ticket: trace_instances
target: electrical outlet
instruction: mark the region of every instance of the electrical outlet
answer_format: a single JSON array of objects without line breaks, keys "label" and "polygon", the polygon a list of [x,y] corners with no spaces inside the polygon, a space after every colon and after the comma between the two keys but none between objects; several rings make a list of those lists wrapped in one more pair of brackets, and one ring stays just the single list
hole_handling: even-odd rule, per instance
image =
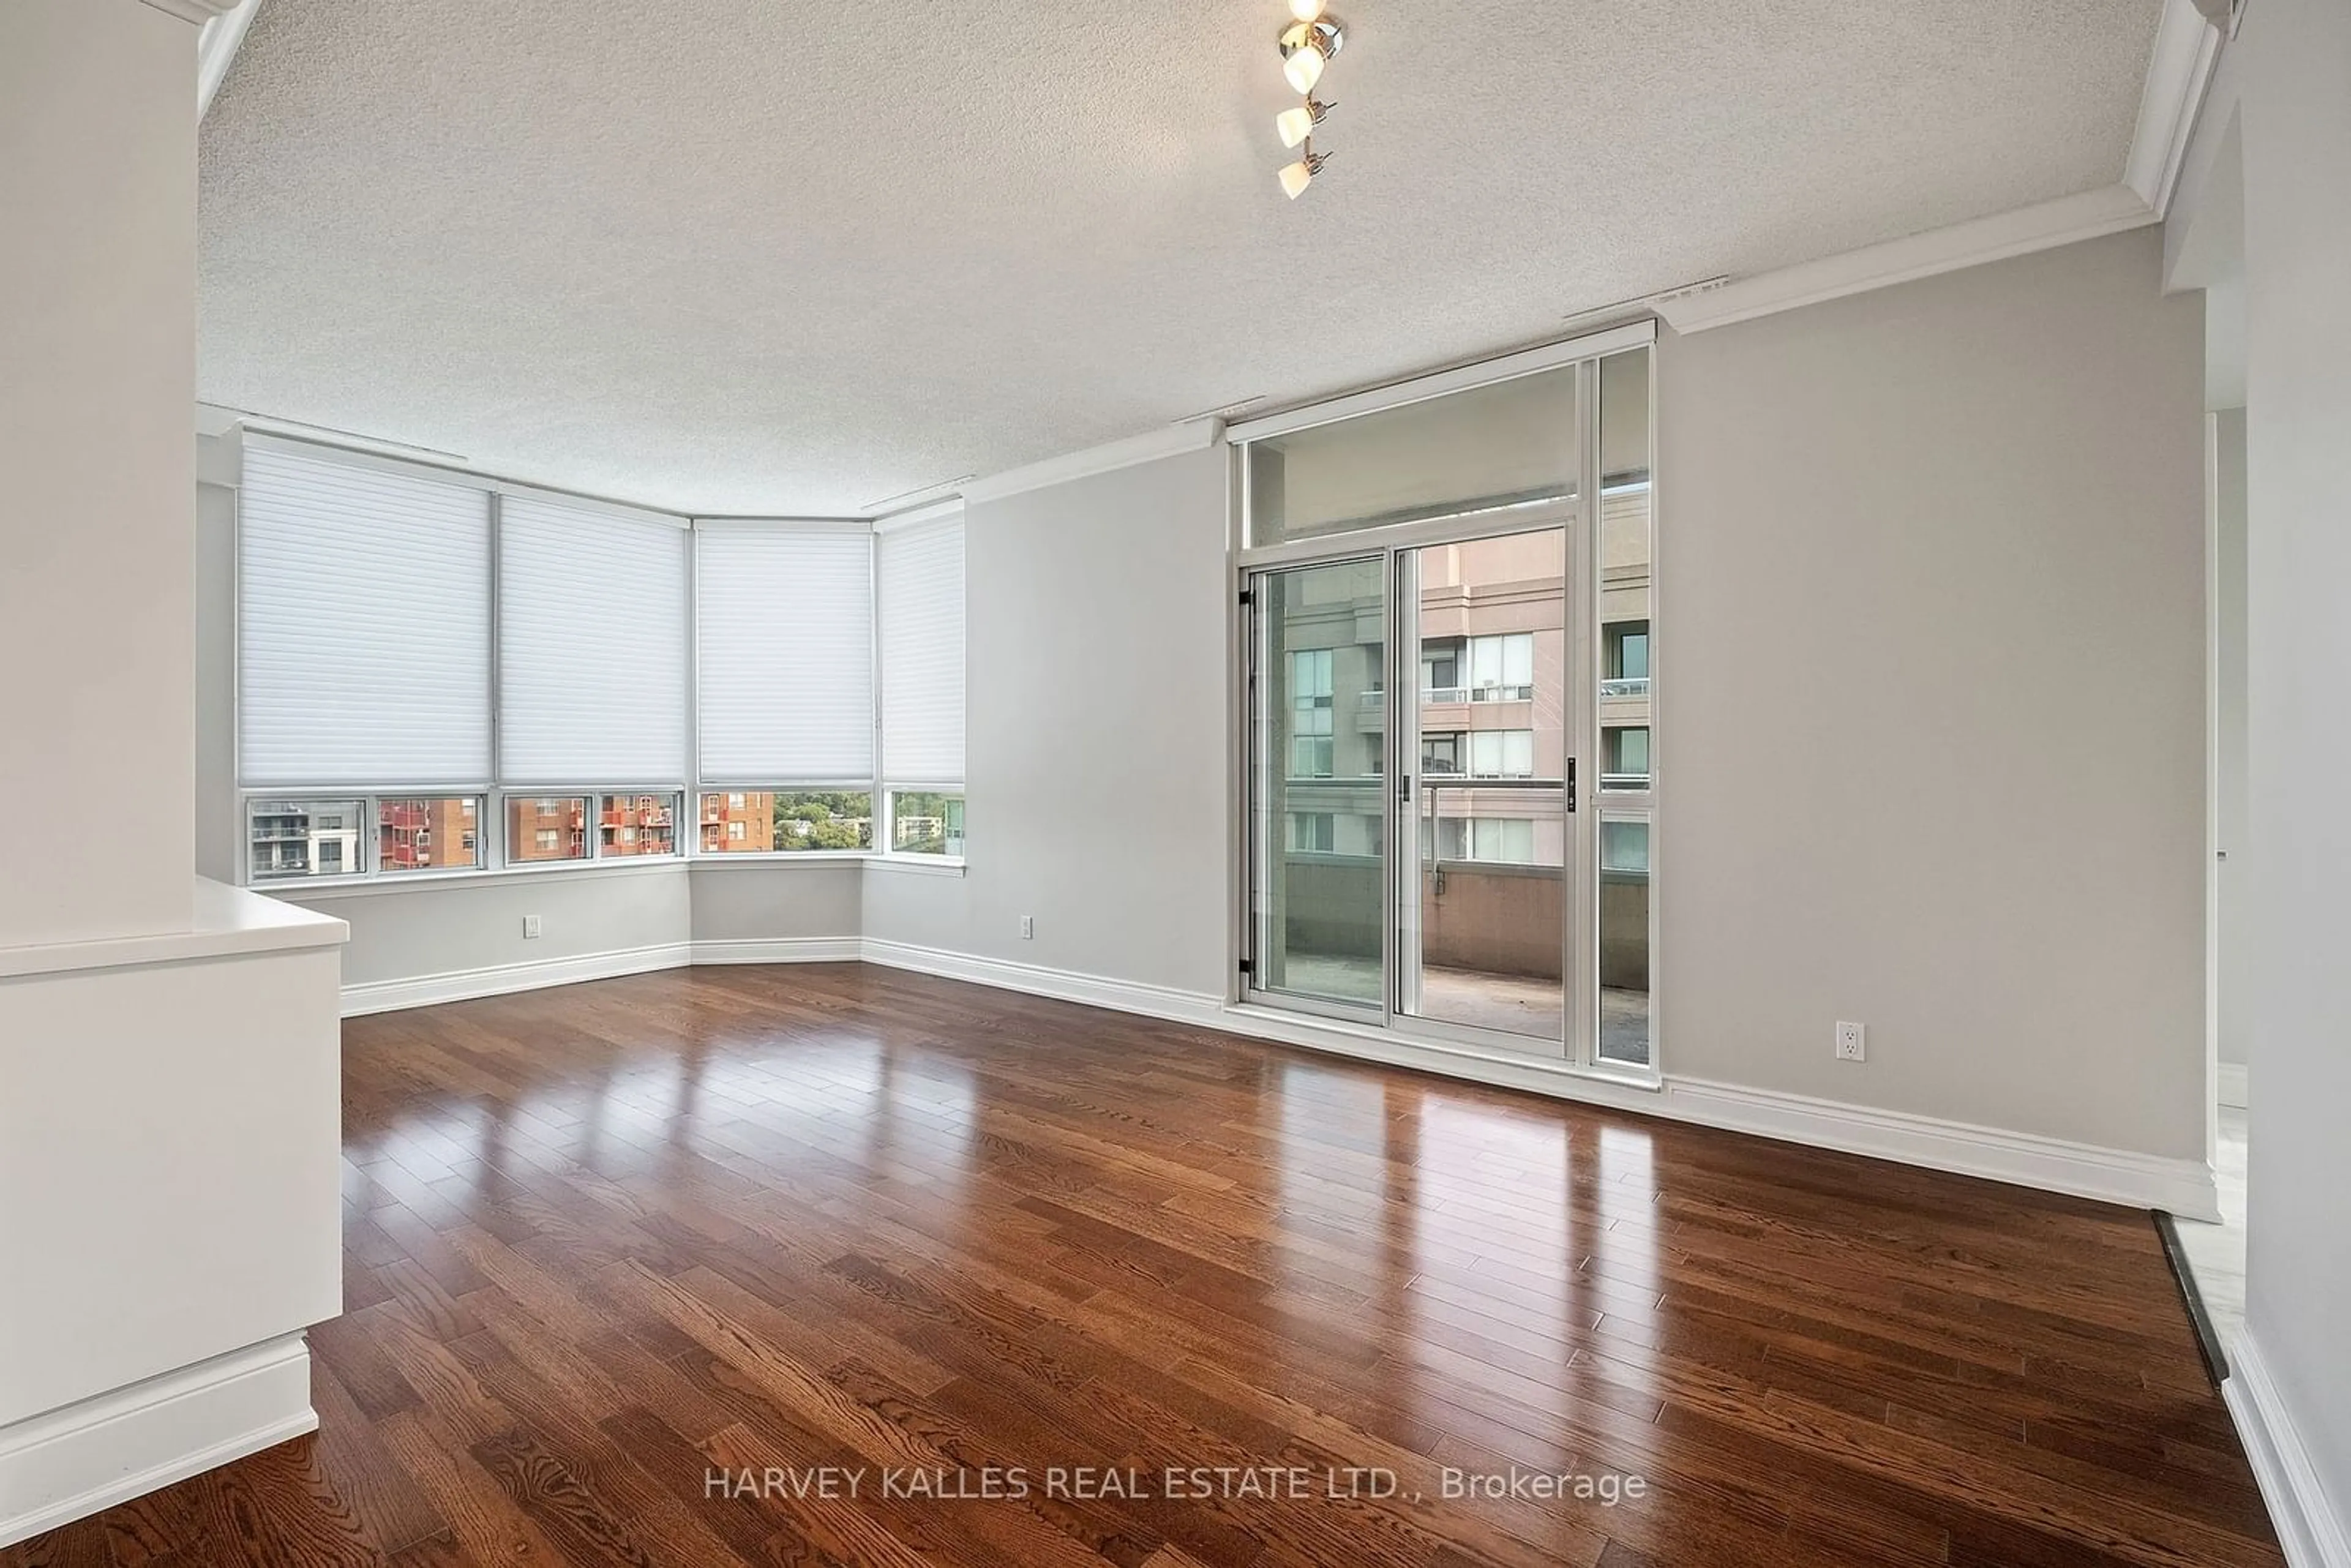
[{"label": "electrical outlet", "polygon": [[1839,1020],[1834,1027],[1834,1051],[1837,1059],[1859,1062],[1865,1061],[1865,1027],[1863,1023]]},{"label": "electrical outlet", "polygon": [[1035,924],[1033,916],[1022,915],[1019,921],[1019,936],[1024,940],[1033,939]]},{"label": "electrical outlet", "polygon": [[542,937],[542,925],[541,916],[535,915],[529,915],[523,917],[523,935],[526,939],[537,939]]}]

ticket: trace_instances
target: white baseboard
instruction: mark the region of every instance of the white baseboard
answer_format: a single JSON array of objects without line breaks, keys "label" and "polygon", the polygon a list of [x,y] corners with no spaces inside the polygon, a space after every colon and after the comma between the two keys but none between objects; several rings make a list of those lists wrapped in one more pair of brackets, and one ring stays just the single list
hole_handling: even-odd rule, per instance
[{"label": "white baseboard", "polygon": [[2351,1568],[2351,1522],[2328,1496],[2256,1341],[2241,1331],[2226,1346],[2231,1374],[2221,1387],[2290,1568]]},{"label": "white baseboard", "polygon": [[862,945],[858,937],[738,940],[698,940],[691,944],[691,962],[694,966],[776,964],[859,961]]},{"label": "white baseboard", "polygon": [[309,1403],[309,1356],[304,1334],[296,1333],[149,1379],[0,1428],[0,1548],[316,1429],[319,1421]]},{"label": "white baseboard", "polygon": [[862,957],[867,962],[1183,1023],[1228,1029],[1223,998],[1211,995],[903,944],[870,938],[862,943]]},{"label": "white baseboard", "polygon": [[2217,1097],[2219,1104],[2224,1107],[2242,1109],[2248,1107],[2248,1065],[2241,1063],[2220,1062],[2218,1066],[2217,1085]]},{"label": "white baseboard", "polygon": [[2215,1179],[2209,1165],[2198,1159],[2165,1157],[1788,1093],[1668,1075],[1655,1086],[1584,1073],[1502,1051],[1410,1042],[1375,1030],[1227,1002],[1209,995],[870,939],[863,956],[870,962],[1181,1022],[1364,1060],[1986,1179],[2213,1221],[2220,1219]]},{"label": "white baseboard", "polygon": [[1667,1078],[1660,1113],[1700,1124],[1968,1176],[2215,1222],[2220,1219],[2214,1173],[2207,1162],[2195,1158],[2160,1156],[1888,1110],[1709,1081]]},{"label": "white baseboard", "polygon": [[2202,1161],[2149,1155],[1766,1090],[1669,1076],[1655,1086],[1592,1076],[1506,1052],[1407,1042],[1374,1030],[1228,1003],[1209,994],[872,938],[811,938],[694,942],[344,988],[345,1016],[491,995],[689,965],[862,961],[1522,1090],[1970,1176],[2203,1219],[2220,1218],[2212,1170]]},{"label": "white baseboard", "polygon": [[486,967],[397,980],[346,985],[341,991],[341,1012],[346,1017],[468,999],[687,966],[693,959],[693,944],[673,943],[555,959]]}]

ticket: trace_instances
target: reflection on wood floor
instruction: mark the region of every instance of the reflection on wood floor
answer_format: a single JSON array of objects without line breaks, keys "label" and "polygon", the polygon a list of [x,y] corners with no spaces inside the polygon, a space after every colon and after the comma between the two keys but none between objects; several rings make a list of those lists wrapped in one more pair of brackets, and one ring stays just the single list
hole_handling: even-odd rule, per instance
[{"label": "reflection on wood floor", "polygon": [[[1396,1564],[2276,1564],[2281,1558],[2144,1214],[1329,1060],[1189,1029],[851,964],[679,971],[354,1020],[346,1027],[347,1315],[314,1332],[319,1432],[5,1552],[0,1563],[199,1565],[545,1563]],[[1500,1476],[1499,1496],[1447,1497],[1447,1478]]]}]

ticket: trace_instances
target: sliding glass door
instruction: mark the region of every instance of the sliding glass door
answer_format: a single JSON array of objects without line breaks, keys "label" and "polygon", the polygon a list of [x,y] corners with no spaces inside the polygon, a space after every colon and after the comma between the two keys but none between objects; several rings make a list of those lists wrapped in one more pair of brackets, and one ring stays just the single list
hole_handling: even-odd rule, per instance
[{"label": "sliding glass door", "polygon": [[1245,993],[1262,1003],[1351,1019],[1434,1042],[1559,1058],[1584,1067],[1646,1071],[1653,1065],[1650,983],[1655,758],[1649,350],[1641,345],[1445,395],[1283,427],[1282,419],[1242,427],[1246,525],[1242,585],[1248,610],[1249,894]]},{"label": "sliding glass door", "polygon": [[1254,592],[1253,834],[1255,841],[1255,978],[1262,989],[1356,1011],[1381,1011],[1384,988],[1386,910],[1385,655],[1388,601],[1384,561],[1374,557],[1259,574]]},{"label": "sliding glass door", "polygon": [[1567,869],[1574,860],[1567,611],[1568,528],[1552,528],[1416,547],[1398,551],[1399,685],[1405,693],[1396,767],[1412,820],[1402,847],[1410,862],[1400,886],[1397,1011],[1438,1025],[1506,1034],[1554,1050],[1565,1050],[1571,915]]}]

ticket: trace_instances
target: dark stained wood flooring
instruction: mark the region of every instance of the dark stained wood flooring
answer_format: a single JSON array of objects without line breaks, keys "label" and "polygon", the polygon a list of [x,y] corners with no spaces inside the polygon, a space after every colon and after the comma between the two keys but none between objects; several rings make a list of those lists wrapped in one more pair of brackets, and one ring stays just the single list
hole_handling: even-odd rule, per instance
[{"label": "dark stained wood flooring", "polygon": [[[2282,1558],[2145,1214],[1391,1071],[1165,1024],[860,965],[692,969],[353,1020],[345,1027],[347,1310],[312,1334],[319,1432],[0,1553],[0,1563],[207,1568],[318,1564],[1249,1564],[1389,1565],[2278,1564]],[[1446,1499],[1446,1472],[1509,1476],[1519,1496]],[[862,1473],[858,1498],[795,1494],[825,1464]],[[711,1471],[752,1474],[758,1496],[711,1496]],[[1524,1478],[1566,1474],[1595,1495],[1545,1497]],[[1168,1496],[1167,1469],[1228,1471],[1184,1478],[1211,1496]]]}]

